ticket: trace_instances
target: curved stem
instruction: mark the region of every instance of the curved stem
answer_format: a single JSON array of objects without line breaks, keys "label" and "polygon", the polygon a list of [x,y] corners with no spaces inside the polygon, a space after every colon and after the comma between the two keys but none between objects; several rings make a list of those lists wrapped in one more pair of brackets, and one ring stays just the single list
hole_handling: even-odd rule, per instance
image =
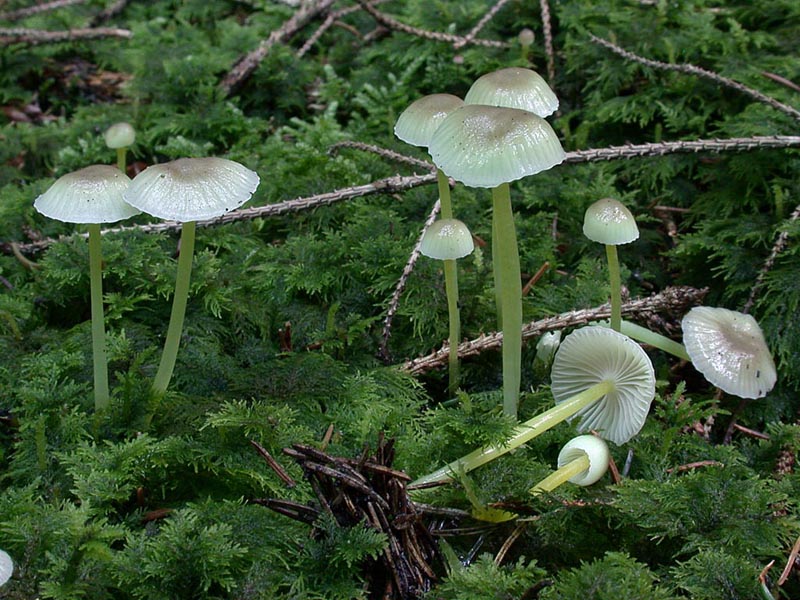
[{"label": "curved stem", "polygon": [[444,172],[437,168],[437,181],[440,204],[441,218],[445,219],[449,219],[453,218],[453,214],[451,197],[448,177],[444,173]]},{"label": "curved stem", "polygon": [[102,285],[102,258],[100,224],[88,224],[89,236],[90,288],[91,317],[93,356],[93,366],[95,409],[98,411],[107,407],[109,403],[109,390],[107,360],[105,345],[105,338]]},{"label": "curved stem", "polygon": [[691,362],[691,359],[682,344],[639,325],[628,321],[621,321],[621,327],[620,332],[641,343],[649,345],[671,354],[676,357]]},{"label": "curved stem", "polygon": [[590,460],[588,455],[584,452],[577,458],[562,466],[531,488],[530,493],[536,495],[543,493],[552,491],[575,476],[585,472],[590,468]]},{"label": "curved stem", "polygon": [[449,385],[448,390],[451,397],[455,394],[459,384],[459,371],[458,348],[460,337],[460,319],[458,303],[459,294],[457,276],[457,264],[456,260],[443,260],[444,266],[445,282],[448,306],[449,324]]},{"label": "curved stem", "polygon": [[174,296],[171,314],[164,347],[160,364],[152,386],[153,391],[160,395],[166,392],[175,365],[182,332],[188,296],[194,247],[196,222],[184,222],[182,226],[182,230]]},{"label": "curved stem", "polygon": [[621,320],[621,279],[620,268],[616,246],[607,244],[605,247],[607,256],[611,290],[611,328],[615,331],[620,332]]},{"label": "curved stem", "polygon": [[126,147],[116,149],[117,161],[117,165],[119,170],[124,174],[126,173],[126,158],[127,147]]},{"label": "curved stem", "polygon": [[496,225],[495,232],[497,253],[493,258],[501,306],[503,341],[502,348],[504,413],[516,418],[521,377],[522,327],[522,289],[519,256],[511,202],[509,185],[505,183],[492,189],[493,207],[493,218]]},{"label": "curved stem", "polygon": [[452,480],[452,474],[463,471],[465,473],[485,464],[496,458],[505,454],[527,442],[555,426],[601,398],[614,389],[614,383],[609,380],[604,380],[563,402],[517,426],[513,431],[511,437],[502,445],[490,446],[476,450],[453,462],[415,481],[410,485],[415,486]]}]

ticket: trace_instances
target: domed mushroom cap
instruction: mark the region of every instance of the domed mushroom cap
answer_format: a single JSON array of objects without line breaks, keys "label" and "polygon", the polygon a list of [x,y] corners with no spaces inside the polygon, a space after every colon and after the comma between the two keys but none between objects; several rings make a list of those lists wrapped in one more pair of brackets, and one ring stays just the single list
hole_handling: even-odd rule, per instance
[{"label": "domed mushroom cap", "polygon": [[465,105],[450,114],[434,133],[428,150],[434,162],[445,174],[471,187],[492,188],[551,168],[564,160],[565,153],[553,129],[544,119],[524,110],[478,105]]},{"label": "domed mushroom cap", "polygon": [[250,199],[260,181],[257,173],[229,159],[213,158],[184,158],[149,167],[135,177],[125,195],[125,200],[142,211],[156,217],[183,222],[215,218],[240,206]]},{"label": "domed mushroom cap", "polygon": [[752,316],[723,308],[707,307],[694,307],[682,319],[684,345],[695,367],[711,383],[726,392],[744,398],[759,398],[765,396],[773,387],[777,379],[776,368],[760,327]]},{"label": "domed mushroom cap", "polygon": [[603,439],[593,435],[582,435],[574,438],[564,445],[558,456],[557,463],[559,469],[586,454],[589,460],[589,468],[569,479],[572,483],[582,486],[588,486],[594,484],[605,474],[608,469],[610,458],[610,453],[607,445]]},{"label": "domed mushroom cap", "polygon": [[104,132],[104,139],[107,146],[112,149],[126,148],[134,144],[135,138],[135,130],[128,122],[120,122],[112,125]]},{"label": "domed mushroom cap", "polygon": [[4,585],[11,577],[13,570],[13,562],[10,556],[4,551],[0,550],[0,586]]},{"label": "domed mushroom cap", "polygon": [[635,241],[639,236],[638,227],[632,214],[622,203],[615,199],[605,198],[594,203],[586,210],[583,227],[583,232],[586,237],[593,241],[607,245],[616,245],[625,244]]},{"label": "domed mushroom cap", "polygon": [[614,386],[613,390],[577,413],[573,418],[579,418],[579,431],[595,430],[606,439],[622,445],[639,432],[643,426],[655,393],[655,376],[651,361],[639,345],[629,338],[611,329],[595,326],[577,329],[565,338],[555,356],[551,374],[551,390],[557,404],[562,402],[602,381],[611,381]]},{"label": "domed mushroom cap", "polygon": [[395,135],[401,140],[415,146],[428,147],[432,136],[443,120],[452,112],[464,104],[462,99],[450,94],[432,94],[416,100],[403,111],[397,121],[394,130]]},{"label": "domed mushroom cap", "polygon": [[515,108],[532,112],[541,117],[546,117],[558,110],[559,102],[556,96],[543,78],[533,70],[522,68],[512,67],[502,69],[482,76],[473,83],[464,100],[465,104],[479,104],[502,107]]},{"label": "domed mushroom cap", "polygon": [[123,196],[132,181],[117,168],[107,165],[92,165],[60,177],[45,193],[36,198],[33,205],[37,211],[50,218],[64,222],[86,224],[112,223],[136,215],[141,212],[123,200]]},{"label": "domed mushroom cap", "polygon": [[421,241],[419,250],[424,255],[431,258],[441,260],[455,260],[466,256],[474,250],[474,242],[468,227],[461,221],[457,219],[441,219],[434,222],[426,231]]}]

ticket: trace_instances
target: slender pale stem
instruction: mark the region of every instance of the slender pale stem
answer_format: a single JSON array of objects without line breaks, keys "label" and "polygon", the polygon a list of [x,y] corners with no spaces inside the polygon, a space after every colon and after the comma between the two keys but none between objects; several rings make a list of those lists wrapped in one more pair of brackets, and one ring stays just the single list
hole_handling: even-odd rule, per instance
[{"label": "slender pale stem", "polygon": [[509,184],[505,183],[492,189],[493,207],[493,216],[495,224],[496,252],[493,261],[501,304],[503,341],[502,348],[503,376],[503,406],[505,414],[516,418],[521,377],[522,330],[522,288],[519,257],[513,213],[511,205]]},{"label": "slender pale stem", "polygon": [[621,279],[620,268],[616,246],[608,244],[605,246],[607,256],[611,290],[611,328],[615,331],[620,332],[621,320]]},{"label": "slender pale stem", "polygon": [[109,403],[109,390],[107,360],[105,345],[105,336],[102,287],[102,261],[100,224],[88,224],[89,240],[90,284],[91,319],[92,323],[93,367],[95,408],[98,411],[107,407]]},{"label": "slender pale stem", "polygon": [[444,172],[437,168],[437,181],[440,204],[440,210],[441,218],[446,219],[453,219],[453,213],[451,197],[448,177],[444,173]]},{"label": "slender pale stem", "polygon": [[641,343],[649,345],[671,354],[676,357],[690,362],[691,360],[683,345],[673,340],[639,325],[622,320],[620,332]]},{"label": "slender pale stem", "polygon": [[126,173],[126,157],[127,147],[116,148],[117,161],[117,165],[119,170],[124,174]]},{"label": "slender pale stem", "polygon": [[532,488],[529,493],[536,495],[543,493],[552,491],[575,476],[586,472],[590,467],[590,460],[588,455],[584,452],[581,456],[572,460],[549,475]]},{"label": "slender pale stem", "polygon": [[459,371],[458,348],[460,337],[460,318],[458,304],[459,297],[457,275],[457,260],[443,260],[448,307],[449,321],[449,393],[452,397],[458,388],[459,382]]},{"label": "slender pale stem", "polygon": [[466,473],[499,457],[524,444],[580,411],[615,389],[614,383],[609,380],[603,380],[578,394],[519,425],[514,429],[510,438],[502,445],[490,446],[476,450],[453,462],[413,482],[412,487],[436,482],[443,482],[451,480],[454,473],[462,472]]},{"label": "slender pale stem", "polygon": [[182,230],[175,289],[169,325],[159,368],[154,380],[152,390],[161,396],[167,390],[175,365],[182,332],[189,290],[194,247],[196,222],[184,222],[182,226]]}]

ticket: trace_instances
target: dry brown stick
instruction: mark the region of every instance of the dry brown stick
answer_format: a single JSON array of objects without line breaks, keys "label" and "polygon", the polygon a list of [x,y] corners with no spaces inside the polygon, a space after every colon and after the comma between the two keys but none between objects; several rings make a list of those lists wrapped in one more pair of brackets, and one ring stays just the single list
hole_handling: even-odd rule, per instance
[{"label": "dry brown stick", "polygon": [[133,36],[130,30],[115,28],[88,28],[59,31],[50,31],[22,28],[0,28],[0,46],[15,44],[37,45],[51,43],[66,42],[76,40],[84,40],[111,37],[129,39]]},{"label": "dry brown stick", "polygon": [[19,20],[45,12],[55,10],[73,5],[85,3],[88,0],[53,0],[55,1],[39,4],[37,4],[4,13],[0,13],[0,20],[9,21],[14,21]]},{"label": "dry brown stick", "polygon": [[548,0],[540,0],[540,6],[547,63],[548,81],[551,88],[555,89],[555,57],[553,45],[552,27],[550,9]]},{"label": "dry brown stick", "polygon": [[251,444],[283,482],[290,488],[296,487],[296,482],[291,477],[266,449],[257,442],[253,440],[249,440]]},{"label": "dry brown stick", "polygon": [[391,334],[391,330],[393,319],[399,307],[400,298],[406,286],[408,280],[420,255],[420,246],[425,233],[435,220],[440,210],[440,200],[437,199],[427,219],[424,224],[416,243],[405,266],[392,296],[384,323],[382,334],[382,339],[379,350],[379,356],[386,361],[390,359],[388,351],[388,344]]},{"label": "dry brown stick", "polygon": [[800,86],[792,81],[774,73],[769,72],[765,72],[760,73],[765,77],[774,81],[796,92],[800,92]]},{"label": "dry brown stick", "polygon": [[787,580],[798,558],[798,554],[800,554],[800,536],[793,546],[785,567],[777,582],[777,586],[782,586]]},{"label": "dry brown stick", "polygon": [[[375,9],[372,2],[365,0],[358,0],[359,4],[380,24],[392,30],[398,31],[426,39],[455,44],[465,39],[464,37],[440,32],[434,32],[413,27],[405,24]],[[506,42],[491,40],[474,39],[466,43],[487,47],[504,48],[510,46]]]},{"label": "dry brown stick", "polygon": [[326,31],[332,27],[336,21],[354,12],[361,10],[361,6],[352,6],[329,13],[322,23],[317,29],[306,41],[297,53],[297,57],[301,58],[307,53]]},{"label": "dry brown stick", "polygon": [[738,82],[702,68],[691,64],[676,64],[666,63],[645,58],[624,49],[607,40],[590,34],[591,41],[607,48],[626,59],[658,69],[676,71],[703,77],[723,86],[736,90],[774,108],[800,121],[800,111],[773,98],[757,90],[748,87]]},{"label": "dry brown stick", "polygon": [[329,149],[329,154],[336,154],[339,148],[350,148],[372,153],[376,154],[386,159],[408,164],[412,166],[421,168],[432,172],[436,168],[432,163],[402,154],[379,146],[355,141],[343,141],[332,145]]},{"label": "dry brown stick", "polygon": [[329,9],[335,0],[317,0],[303,4],[292,17],[285,22],[280,28],[270,33],[269,37],[261,42],[257,48],[243,56],[236,62],[229,73],[224,77],[219,86],[226,96],[239,87],[244,81],[250,77],[270,51],[273,46],[286,41],[317,16]]},{"label": "dry brown stick", "polygon": [[[708,290],[688,287],[671,287],[656,295],[628,302],[622,305],[622,314],[631,315],[648,312],[683,311],[688,307],[699,304]],[[523,326],[522,333],[523,341],[538,337],[545,332],[559,330],[609,318],[611,308],[606,304],[595,308],[571,311],[529,323]],[[449,346],[445,343],[440,349],[428,355],[410,360],[397,366],[400,370],[416,375],[445,366],[449,356]],[[492,332],[460,344],[458,353],[460,358],[475,356],[487,350],[498,350],[502,345],[502,332]]]},{"label": "dry brown stick", "polygon": [[470,43],[474,43],[475,38],[485,26],[499,11],[504,5],[508,3],[508,0],[498,0],[483,16],[473,28],[461,39],[453,44],[455,49],[459,49]]},{"label": "dry brown stick", "polygon": [[118,0],[93,17],[90,22],[90,26],[96,26],[99,24],[109,20],[122,12],[130,1],[131,0]]}]

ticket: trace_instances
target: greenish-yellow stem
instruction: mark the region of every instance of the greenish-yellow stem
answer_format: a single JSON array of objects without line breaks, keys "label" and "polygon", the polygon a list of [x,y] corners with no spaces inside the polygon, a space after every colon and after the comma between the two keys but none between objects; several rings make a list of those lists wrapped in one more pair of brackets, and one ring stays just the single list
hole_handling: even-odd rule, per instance
[{"label": "greenish-yellow stem", "polygon": [[458,304],[459,293],[458,289],[457,272],[457,260],[443,260],[449,319],[449,385],[448,389],[451,397],[454,395],[459,385],[459,370],[458,347],[460,336],[460,318]]},{"label": "greenish-yellow stem", "polygon": [[105,345],[105,336],[102,285],[102,260],[100,224],[88,224],[89,236],[90,288],[91,317],[93,356],[93,368],[95,409],[98,411],[106,408],[109,403],[109,390],[107,360]]},{"label": "greenish-yellow stem", "polygon": [[492,189],[494,230],[496,254],[493,258],[496,284],[501,306],[503,342],[502,347],[503,379],[503,405],[504,413],[516,418],[521,377],[522,329],[522,288],[519,257],[513,213],[511,205],[509,184],[505,183]]},{"label": "greenish-yellow stem", "polygon": [[117,159],[117,165],[119,170],[124,174],[126,173],[126,158],[127,147],[126,147],[116,149]]},{"label": "greenish-yellow stem", "polygon": [[440,204],[440,210],[441,218],[446,219],[453,219],[453,213],[451,197],[448,177],[444,173],[444,172],[437,168],[437,181]]},{"label": "greenish-yellow stem", "polygon": [[611,328],[615,331],[620,332],[621,320],[621,277],[617,249],[615,245],[608,244],[605,246],[607,255],[611,292]]},{"label": "greenish-yellow stem", "polygon": [[584,452],[581,456],[569,462],[552,473],[541,481],[530,490],[531,494],[536,495],[552,491],[575,476],[579,475],[587,471],[590,467],[590,461],[588,455]]},{"label": "greenish-yellow stem", "polygon": [[160,364],[152,386],[153,391],[160,396],[167,390],[175,365],[183,327],[189,290],[195,238],[196,222],[185,222],[182,226],[182,230],[174,296],[167,334]]},{"label": "greenish-yellow stem", "polygon": [[621,333],[641,343],[649,345],[671,354],[676,357],[690,362],[691,360],[683,345],[673,340],[634,323],[622,320],[621,325]]},{"label": "greenish-yellow stem", "polygon": [[452,480],[452,475],[462,471],[466,473],[489,462],[494,459],[505,454],[526,443],[600,399],[605,395],[614,390],[614,383],[609,380],[604,380],[571,397],[563,402],[517,426],[505,444],[487,447],[476,450],[453,462],[413,482],[411,486],[419,486],[437,482],[443,482]]}]

